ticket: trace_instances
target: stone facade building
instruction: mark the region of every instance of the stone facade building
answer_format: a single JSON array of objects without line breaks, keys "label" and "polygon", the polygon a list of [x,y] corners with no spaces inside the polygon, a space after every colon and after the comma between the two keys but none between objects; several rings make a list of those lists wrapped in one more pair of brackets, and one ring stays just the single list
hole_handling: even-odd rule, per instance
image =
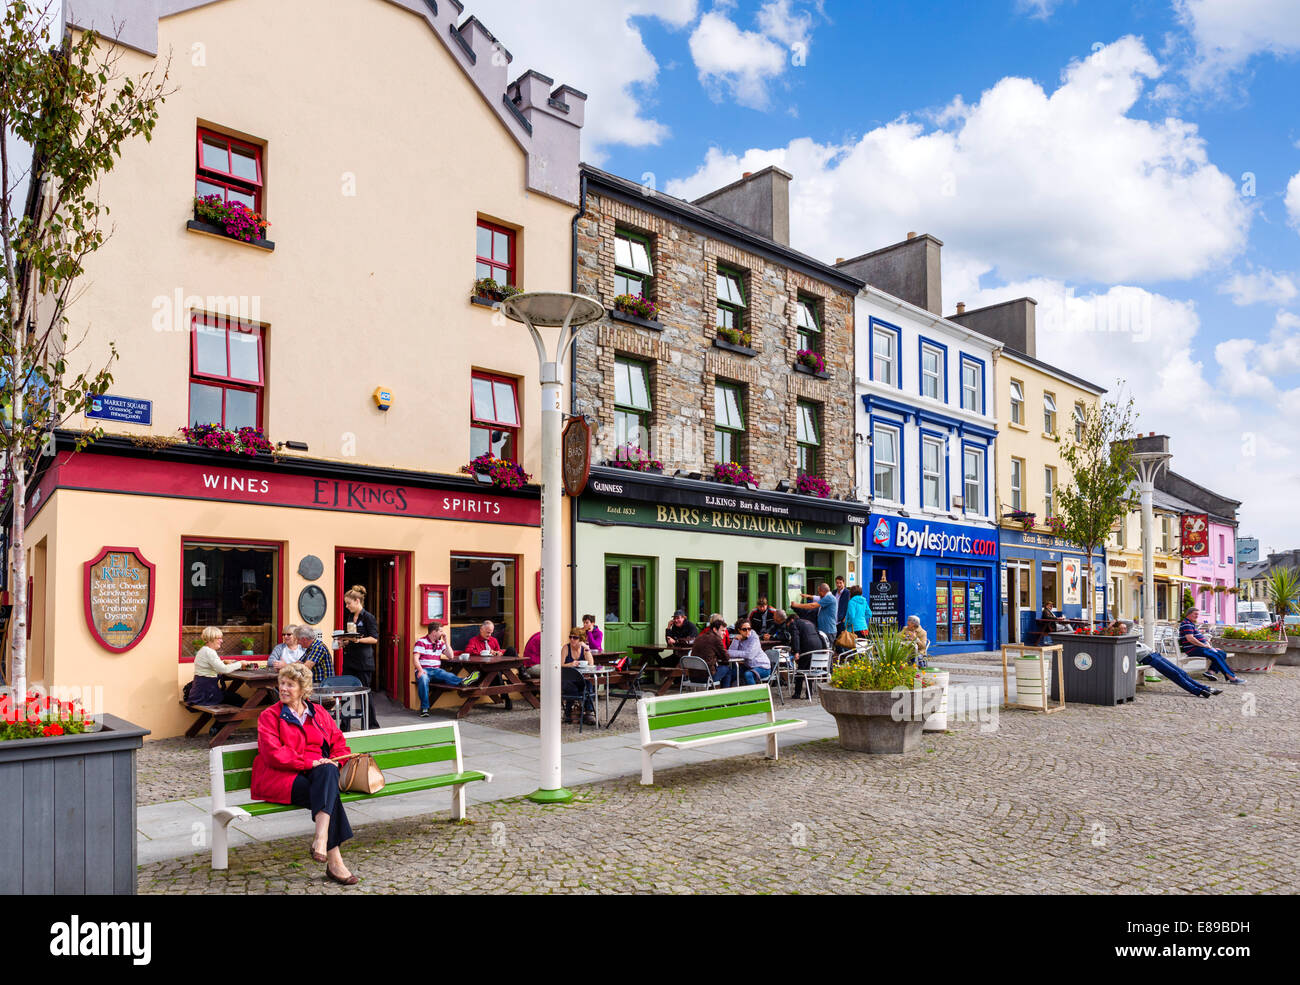
[{"label": "stone facade building", "polygon": [[[574,596],[580,606],[604,597],[603,619],[610,648],[662,640],[662,627],[677,608],[697,622],[719,611],[730,621],[745,615],[762,594],[778,605],[836,575],[854,571],[853,548],[865,508],[854,500],[853,301],[861,282],[788,246],[788,185],[792,176],[767,167],[691,204],[591,167],[583,166],[581,210],[575,224],[575,291],[597,298],[608,313],[576,343],[572,412],[593,420],[594,470],[575,519]],[[714,467],[730,461],[748,469],[755,481],[738,487],[715,481]],[[637,294],[655,306],[647,318],[619,310],[616,297]],[[795,491],[801,472],[826,482],[829,496],[799,495]],[[645,471],[625,467],[644,453],[663,467]],[[811,366],[799,362],[800,349],[816,353]]]}]

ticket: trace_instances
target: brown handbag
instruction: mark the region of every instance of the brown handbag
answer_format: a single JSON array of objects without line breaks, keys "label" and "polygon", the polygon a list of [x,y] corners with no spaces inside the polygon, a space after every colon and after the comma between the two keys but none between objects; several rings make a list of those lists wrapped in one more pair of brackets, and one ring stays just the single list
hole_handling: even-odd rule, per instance
[{"label": "brown handbag", "polygon": [[372,755],[367,753],[354,755],[342,764],[339,773],[339,786],[341,791],[374,794],[383,788],[386,782]]},{"label": "brown handbag", "polygon": [[857,637],[847,629],[840,632],[835,641],[838,646],[844,649],[853,649],[856,647]]}]

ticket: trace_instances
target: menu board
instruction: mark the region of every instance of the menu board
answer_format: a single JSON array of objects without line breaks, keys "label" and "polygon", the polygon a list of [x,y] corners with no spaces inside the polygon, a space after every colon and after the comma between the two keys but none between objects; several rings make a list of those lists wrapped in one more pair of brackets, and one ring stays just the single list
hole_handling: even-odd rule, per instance
[{"label": "menu board", "polygon": [[147,631],[152,618],[154,587],[154,565],[144,559],[136,548],[103,548],[97,557],[85,563],[84,582],[85,617],[92,634],[105,649],[124,652],[137,644]]},{"label": "menu board", "polygon": [[890,619],[893,625],[901,625],[902,619],[898,583],[885,581],[872,581],[870,585],[870,591],[869,604],[873,619]]},{"label": "menu board", "polygon": [[951,587],[952,601],[952,641],[966,641],[966,584],[958,582],[954,582]]},{"label": "menu board", "polygon": [[936,590],[936,642],[948,642],[948,622],[949,618],[948,605],[948,583],[937,583]]},{"label": "menu board", "polygon": [[968,614],[969,640],[984,640],[983,624],[983,597],[984,585],[980,583],[970,583],[968,591]]}]

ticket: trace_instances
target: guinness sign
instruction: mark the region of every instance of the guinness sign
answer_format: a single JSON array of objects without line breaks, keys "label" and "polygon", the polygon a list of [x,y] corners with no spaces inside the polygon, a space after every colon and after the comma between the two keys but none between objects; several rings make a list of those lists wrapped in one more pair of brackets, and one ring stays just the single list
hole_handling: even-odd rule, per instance
[{"label": "guinness sign", "polygon": [[591,465],[591,430],[584,419],[579,416],[571,418],[565,427],[561,439],[563,485],[569,496],[578,497],[586,487]]}]

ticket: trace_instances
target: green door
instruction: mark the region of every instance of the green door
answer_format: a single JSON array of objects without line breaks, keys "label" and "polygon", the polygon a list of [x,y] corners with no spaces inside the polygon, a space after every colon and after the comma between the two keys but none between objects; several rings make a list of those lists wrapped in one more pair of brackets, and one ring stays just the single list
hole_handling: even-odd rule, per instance
[{"label": "green door", "polygon": [[701,630],[707,625],[711,614],[719,611],[719,566],[717,562],[688,561],[679,560],[677,564],[674,591],[674,608],[684,610],[688,618]]},{"label": "green door", "polygon": [[766,597],[770,604],[780,606],[782,593],[776,580],[775,569],[769,565],[738,564],[737,583],[736,618],[740,619],[745,617],[756,607],[759,597]]},{"label": "green door", "polygon": [[656,643],[658,636],[651,624],[654,611],[653,587],[654,583],[654,559],[650,558],[605,555],[604,649],[626,651],[629,646]]}]

